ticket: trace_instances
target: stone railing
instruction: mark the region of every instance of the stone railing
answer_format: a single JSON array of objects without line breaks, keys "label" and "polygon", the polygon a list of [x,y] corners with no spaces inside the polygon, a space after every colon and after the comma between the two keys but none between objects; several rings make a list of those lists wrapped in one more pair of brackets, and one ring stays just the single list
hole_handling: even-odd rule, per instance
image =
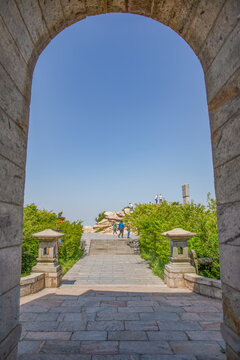
[{"label": "stone railing", "polygon": [[20,279],[20,296],[26,296],[37,292],[41,290],[45,287],[45,274],[43,273],[35,273],[28,276],[24,277]]},{"label": "stone railing", "polygon": [[218,299],[222,299],[222,296],[221,281],[215,279],[203,277],[196,274],[186,274],[188,273],[184,274],[184,279],[186,287],[195,292],[202,295]]}]

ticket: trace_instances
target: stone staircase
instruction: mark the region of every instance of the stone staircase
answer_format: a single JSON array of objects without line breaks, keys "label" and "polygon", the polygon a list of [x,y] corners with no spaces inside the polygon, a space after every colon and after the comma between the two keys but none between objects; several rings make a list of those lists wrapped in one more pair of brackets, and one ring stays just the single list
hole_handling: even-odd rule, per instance
[{"label": "stone staircase", "polygon": [[115,238],[117,239],[95,240],[91,240],[90,248],[88,254],[91,255],[134,255],[134,249],[127,245],[128,241],[127,239],[121,239]]}]

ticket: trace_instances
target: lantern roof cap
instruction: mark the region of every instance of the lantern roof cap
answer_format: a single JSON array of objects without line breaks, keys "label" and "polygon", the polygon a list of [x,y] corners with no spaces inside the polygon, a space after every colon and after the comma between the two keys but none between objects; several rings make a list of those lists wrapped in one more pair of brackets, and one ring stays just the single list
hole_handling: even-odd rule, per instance
[{"label": "lantern roof cap", "polygon": [[162,233],[162,235],[170,239],[186,239],[186,240],[196,235],[196,233],[190,232],[185,230],[181,228],[178,228]]},{"label": "lantern roof cap", "polygon": [[34,237],[40,239],[56,239],[61,237],[65,235],[64,234],[53,230],[51,229],[46,229],[42,231],[31,235]]}]

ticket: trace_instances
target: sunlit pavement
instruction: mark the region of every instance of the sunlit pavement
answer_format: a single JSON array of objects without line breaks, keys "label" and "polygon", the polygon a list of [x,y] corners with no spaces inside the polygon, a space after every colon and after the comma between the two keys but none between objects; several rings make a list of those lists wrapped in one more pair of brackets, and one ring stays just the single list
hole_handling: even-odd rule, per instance
[{"label": "sunlit pavement", "polygon": [[93,255],[82,258],[66,275],[62,286],[57,289],[45,289],[39,293],[21,298],[21,311],[20,320],[22,324],[22,336],[19,346],[19,360],[66,360],[111,360],[200,360],[225,359],[224,349],[225,345],[222,339],[220,331],[220,323],[222,319],[222,309],[220,301],[195,294],[186,289],[170,289],[160,279],[153,275],[147,263],[137,255]]}]

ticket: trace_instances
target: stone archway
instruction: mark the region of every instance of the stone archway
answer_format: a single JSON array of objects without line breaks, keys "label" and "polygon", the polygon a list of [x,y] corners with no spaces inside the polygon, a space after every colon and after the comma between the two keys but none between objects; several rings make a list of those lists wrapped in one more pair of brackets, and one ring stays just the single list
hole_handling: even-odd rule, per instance
[{"label": "stone archway", "polygon": [[62,30],[71,24],[88,16],[113,12],[125,12],[147,16],[170,27],[187,41],[201,61],[205,76],[211,130],[215,185],[218,209],[219,240],[223,297],[224,323],[222,327],[223,335],[227,343],[227,354],[229,359],[240,359],[240,312],[239,308],[240,296],[240,229],[239,225],[240,203],[240,66],[240,0],[73,0],[6,0],[0,2],[0,164],[0,348],[0,359],[16,359],[16,346],[20,333],[20,328],[18,324],[19,286],[21,255],[22,210],[23,203],[28,122],[32,75],[35,64],[39,56],[48,43]]}]

